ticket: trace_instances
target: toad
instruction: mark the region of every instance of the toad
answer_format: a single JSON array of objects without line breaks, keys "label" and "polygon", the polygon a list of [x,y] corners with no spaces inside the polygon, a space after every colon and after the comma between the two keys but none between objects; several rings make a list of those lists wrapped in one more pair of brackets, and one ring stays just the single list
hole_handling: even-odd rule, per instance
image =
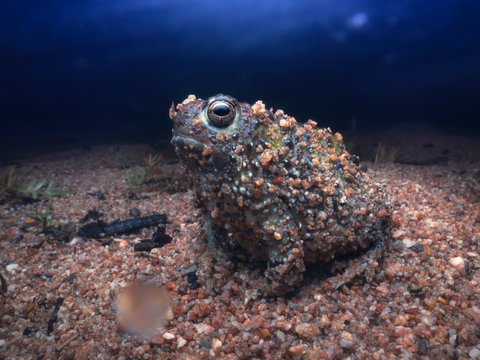
[{"label": "toad", "polygon": [[185,166],[203,214],[203,225],[208,243],[220,252],[267,263],[261,291],[267,295],[282,295],[293,290],[302,280],[306,263],[328,263],[337,258],[357,255],[355,270],[347,271],[345,276],[354,277],[370,266],[388,247],[392,224],[390,209],[382,188],[359,170],[358,158],[347,153],[341,135],[330,130],[318,128],[312,119],[302,124],[280,110],[267,109],[261,100],[252,105],[240,102],[230,96],[220,94],[206,100],[198,99],[192,95],[180,104],[170,109],[170,116],[173,120],[172,144]]}]

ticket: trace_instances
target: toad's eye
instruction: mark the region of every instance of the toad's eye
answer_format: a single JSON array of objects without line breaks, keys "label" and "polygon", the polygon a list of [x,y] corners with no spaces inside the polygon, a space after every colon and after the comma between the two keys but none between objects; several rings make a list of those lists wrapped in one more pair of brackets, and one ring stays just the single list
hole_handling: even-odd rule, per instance
[{"label": "toad's eye", "polygon": [[210,122],[213,126],[223,128],[229,126],[233,121],[235,117],[236,112],[235,108],[233,104],[227,101],[222,100],[218,100],[211,103],[208,108],[207,113],[208,118]]}]

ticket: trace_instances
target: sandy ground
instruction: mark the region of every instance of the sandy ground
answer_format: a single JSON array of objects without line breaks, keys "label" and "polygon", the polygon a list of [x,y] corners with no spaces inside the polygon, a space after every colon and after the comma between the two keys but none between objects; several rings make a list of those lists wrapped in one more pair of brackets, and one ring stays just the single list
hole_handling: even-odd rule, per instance
[{"label": "sandy ground", "polygon": [[[375,280],[369,284],[361,280],[348,287],[332,290],[332,276],[317,268],[309,269],[298,294],[288,298],[261,298],[246,278],[239,278],[236,270],[257,266],[213,257],[201,238],[199,214],[192,191],[173,191],[171,186],[131,198],[119,152],[140,165],[142,154],[156,152],[145,146],[99,146],[34,156],[13,162],[17,178],[22,181],[38,178],[54,179],[57,187],[74,190],[74,193],[31,203],[9,201],[0,206],[0,272],[7,284],[3,315],[0,321],[0,359],[277,359],[417,359],[480,359],[480,195],[478,149],[468,148],[463,155],[457,146],[445,153],[444,143],[431,145],[432,139],[418,142],[420,149],[438,149],[447,159],[427,166],[403,164],[374,164],[364,161],[369,175],[385,186],[393,205],[396,228],[393,235],[394,250],[384,260]],[[149,228],[134,234],[114,237],[110,243],[70,236],[64,242],[51,235],[41,235],[41,224],[33,220],[39,214],[48,215],[54,227],[79,229],[79,222],[89,210],[96,209],[105,221],[132,218],[130,211],[135,208],[143,215],[166,213],[171,222],[165,230],[173,239],[170,243],[146,253],[133,252],[134,244],[153,235],[155,228]],[[115,301],[122,288],[140,279],[166,287],[170,293],[173,319],[155,333],[141,336],[119,330]],[[159,165],[170,186],[179,172],[179,166],[166,158]],[[404,149],[402,159],[414,159],[415,149],[410,153]],[[56,321],[50,320],[60,297]],[[95,195],[100,189],[106,199],[100,199]],[[1,175],[7,171],[7,164],[0,168]],[[196,273],[196,281],[189,272]]]}]

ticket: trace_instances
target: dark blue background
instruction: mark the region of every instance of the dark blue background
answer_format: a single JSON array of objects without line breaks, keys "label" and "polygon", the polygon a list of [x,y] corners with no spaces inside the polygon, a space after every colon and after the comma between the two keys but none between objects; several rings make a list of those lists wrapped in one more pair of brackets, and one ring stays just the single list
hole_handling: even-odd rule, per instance
[{"label": "dark blue background", "polygon": [[480,1],[449,0],[426,1],[420,0],[267,0],[223,1],[201,0],[114,0],[24,1],[2,1],[0,28],[1,62],[0,115],[2,119],[2,143],[26,143],[36,141],[85,141],[107,139],[150,139],[169,136],[171,124],[167,114],[171,101],[180,102],[191,92],[204,99],[221,91],[249,103],[261,98],[267,105],[282,109],[299,120],[313,119],[336,130],[349,129],[355,116],[359,127],[387,127],[403,122],[431,123],[452,131],[474,132],[480,116]]}]

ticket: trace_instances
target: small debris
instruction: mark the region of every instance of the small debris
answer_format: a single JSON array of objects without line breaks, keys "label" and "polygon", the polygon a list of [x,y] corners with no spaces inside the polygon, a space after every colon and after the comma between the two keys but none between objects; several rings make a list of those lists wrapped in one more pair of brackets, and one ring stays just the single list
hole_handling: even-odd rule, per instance
[{"label": "small debris", "polygon": [[428,353],[428,347],[427,343],[425,339],[419,339],[416,344],[418,351],[420,355],[427,355]]},{"label": "small debris", "polygon": [[97,221],[99,222],[93,222],[85,225],[81,227],[78,231],[78,235],[84,238],[100,238],[105,236],[104,228],[106,224],[102,221]]},{"label": "small debris", "polygon": [[137,208],[133,208],[129,210],[130,217],[131,216],[135,218],[140,216],[141,214],[140,210]]},{"label": "small debris", "polygon": [[167,218],[166,214],[156,214],[149,216],[134,218],[122,221],[116,221],[106,224],[102,221],[93,222],[85,225],[78,230],[78,235],[85,238],[100,238],[110,236],[134,233],[143,228],[147,228],[161,223],[166,224],[167,222]]},{"label": "small debris", "polygon": [[100,213],[95,209],[92,209],[87,212],[87,214],[78,222],[81,224],[83,224],[90,220],[97,220],[103,215]]},{"label": "small debris", "polygon": [[151,251],[152,249],[162,247],[172,241],[172,239],[169,235],[165,233],[165,228],[160,226],[154,234],[151,240],[147,240],[141,241],[134,246],[134,251]]},{"label": "small debris", "polygon": [[2,318],[3,314],[3,310],[5,302],[7,289],[7,285],[6,281],[2,275],[0,273],[0,319]]},{"label": "small debris", "polygon": [[65,243],[70,241],[71,234],[68,232],[61,231],[51,226],[47,226],[41,233],[41,234],[54,236],[53,237],[58,241],[65,242]]},{"label": "small debris", "polygon": [[187,277],[190,289],[193,290],[194,290],[200,287],[200,286],[197,282],[198,279],[195,271],[193,271],[188,273],[187,272]]},{"label": "small debris", "polygon": [[37,332],[38,330],[37,328],[27,327],[26,327],[23,332],[22,334],[25,336],[28,336],[32,334]]},{"label": "small debris", "polygon": [[18,236],[11,241],[11,244],[15,244],[17,243],[25,237],[22,235],[20,235]]},{"label": "small debris", "polygon": [[167,223],[167,218],[166,214],[157,214],[153,215],[130,219],[123,221],[117,221],[110,223],[105,226],[105,231],[107,236],[109,236],[133,233],[143,228],[147,228],[156,225],[160,223],[165,224]]},{"label": "small debris", "polygon": [[410,251],[411,250],[417,253],[420,253],[424,251],[424,247],[418,243],[410,247]]},{"label": "small debris", "polygon": [[57,320],[57,314],[59,310],[61,305],[63,304],[64,298],[62,297],[58,297],[56,301],[55,307],[51,316],[48,322],[47,329],[47,335],[50,335],[53,331],[53,326],[54,324]]}]

